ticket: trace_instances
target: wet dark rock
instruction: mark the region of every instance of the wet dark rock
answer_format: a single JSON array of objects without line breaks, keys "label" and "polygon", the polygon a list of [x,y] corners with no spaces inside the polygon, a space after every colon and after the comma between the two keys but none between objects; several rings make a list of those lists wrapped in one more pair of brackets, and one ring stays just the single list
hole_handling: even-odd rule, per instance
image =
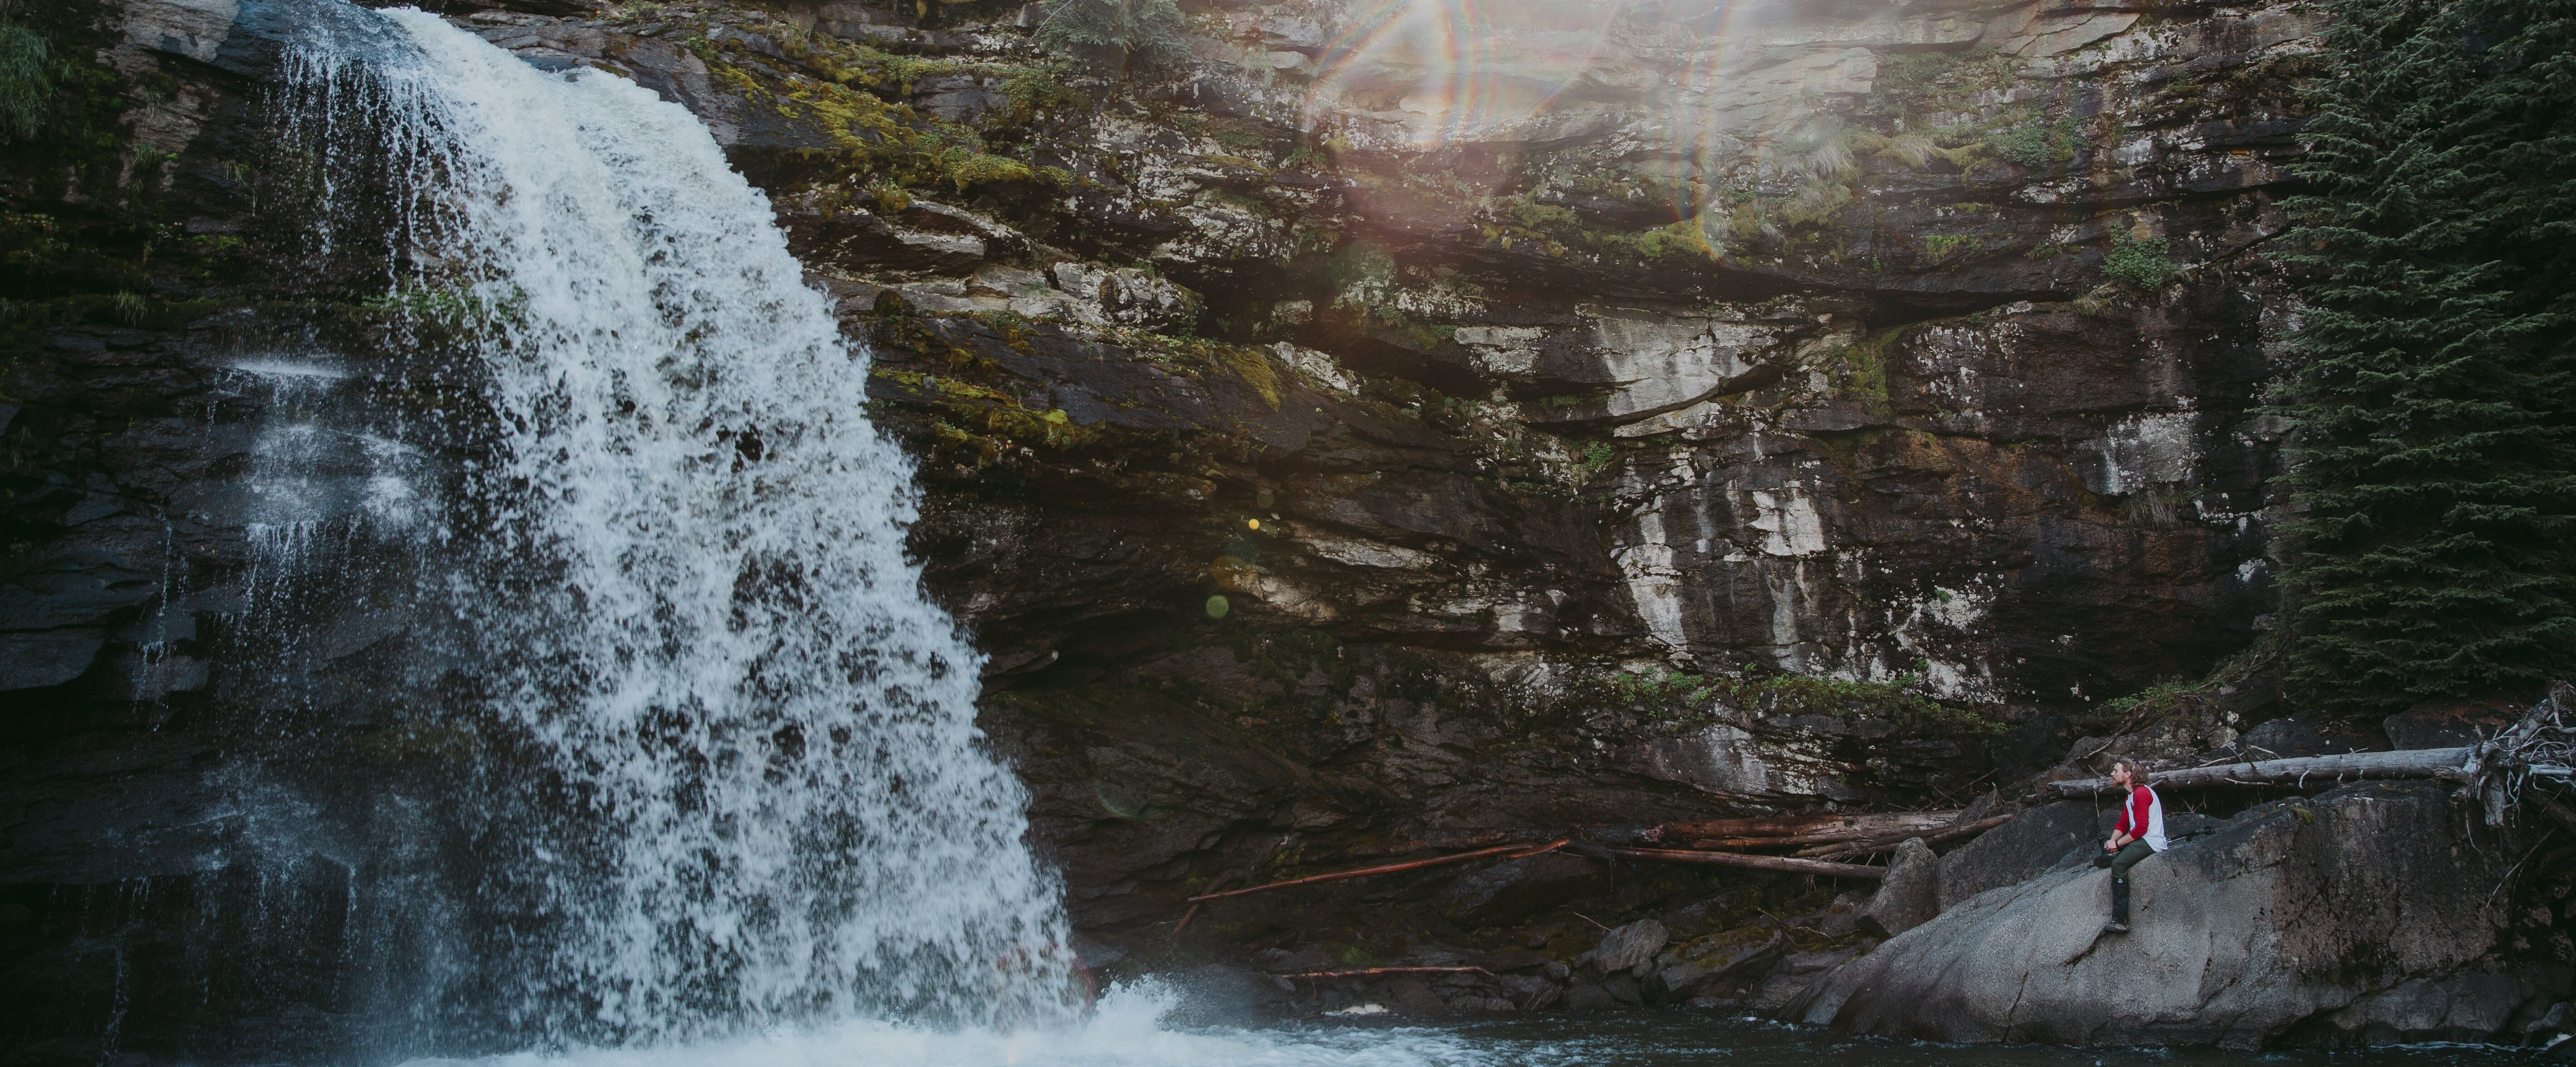
[{"label": "wet dark rock", "polygon": [[1272,1013],[1286,1000],[1267,977],[1244,968],[1218,964],[1206,964],[1167,975],[1170,988],[1179,994],[1177,1002],[1166,1017],[1182,1025],[1230,1025]]},{"label": "wet dark rock", "polygon": [[2322,755],[2328,751],[2326,739],[2313,727],[2295,718],[2281,718],[2267,721],[2245,732],[2233,748],[2238,758],[2253,759],[2298,758]]},{"label": "wet dark rock", "polygon": [[2576,1030],[2576,1004],[2563,1001],[2552,1005],[2537,1017],[2522,1027],[2522,1044],[2554,1044],[2560,1036]]},{"label": "wet dark rock", "polygon": [[1441,911],[1464,926],[1508,926],[1606,891],[1609,887],[1608,871],[1592,860],[1562,852],[1504,862],[1459,876],[1438,898]]},{"label": "wet dark rock", "polygon": [[104,633],[98,630],[59,629],[44,632],[0,634],[0,690],[34,689],[63,684],[83,675],[105,645]]},{"label": "wet dark rock", "polygon": [[994,111],[1007,109],[1011,106],[1008,98],[974,76],[950,76],[924,80],[914,101],[915,107],[949,121],[973,122]]},{"label": "wet dark rock", "polygon": [[1573,962],[1575,967],[1606,975],[1634,972],[1637,977],[1646,974],[1669,938],[1666,928],[1656,920],[1648,919],[1614,928],[1603,934],[1599,945]]},{"label": "wet dark rock", "polygon": [[1676,1003],[1687,1001],[1704,988],[1757,976],[1790,951],[1793,942],[1786,932],[1771,926],[1754,926],[1697,939],[1658,954],[1652,969],[1641,979],[1641,993],[1656,1003]]},{"label": "wet dark rock", "polygon": [[2395,986],[2364,995],[2337,1011],[2305,1022],[2293,1037],[2307,1043],[2348,1046],[2435,1042],[2504,1043],[2512,1034],[2511,1023],[2538,1003],[2563,994],[2570,986],[2570,969],[2563,966],[2515,966],[2491,964],[2467,967],[2451,975],[2411,978]]},{"label": "wet dark rock", "polygon": [[1565,994],[1566,984],[1543,975],[1505,974],[1498,977],[1497,982],[1506,992],[1515,1008],[1521,1011],[1538,1011],[1554,1006]]},{"label": "wet dark rock", "polygon": [[2417,708],[2383,719],[2382,728],[2392,749],[2405,749],[2460,747],[2476,744],[2510,724],[2519,714],[2508,702],[2462,702],[2442,706]]},{"label": "wet dark rock", "polygon": [[1678,939],[1690,940],[1732,925],[1732,920],[1755,909],[1761,893],[1749,888],[1739,888],[1698,900],[1663,913],[1656,918]]},{"label": "wet dark rock", "polygon": [[[2225,821],[2217,817],[2199,813],[2168,811],[2165,816],[2166,830],[2169,841],[2183,841],[2216,833],[2225,825]],[[2108,827],[2103,836],[2108,838]]]}]

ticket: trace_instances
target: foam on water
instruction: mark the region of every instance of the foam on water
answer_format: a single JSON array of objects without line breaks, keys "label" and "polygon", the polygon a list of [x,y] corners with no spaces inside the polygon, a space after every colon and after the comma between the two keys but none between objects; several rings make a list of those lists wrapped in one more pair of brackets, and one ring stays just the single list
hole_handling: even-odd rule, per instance
[{"label": "foam on water", "polygon": [[417,1065],[473,1063],[479,1067],[848,1067],[1167,1067],[1456,1067],[1499,1063],[1494,1046],[1435,1029],[1407,1028],[1289,1030],[1221,1028],[1183,1030],[1163,1024],[1177,997],[1170,988],[1148,981],[1112,989],[1089,1018],[1010,1030],[934,1028],[859,1019],[811,1029],[781,1029],[719,1041],[644,1049],[585,1050],[565,1055],[518,1054],[475,1061],[416,1061]]}]

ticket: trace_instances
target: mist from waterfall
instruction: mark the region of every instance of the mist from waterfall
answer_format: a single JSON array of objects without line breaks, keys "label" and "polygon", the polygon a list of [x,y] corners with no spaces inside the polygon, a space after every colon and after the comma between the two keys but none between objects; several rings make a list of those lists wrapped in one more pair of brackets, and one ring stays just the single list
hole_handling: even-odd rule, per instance
[{"label": "mist from waterfall", "polygon": [[1078,1003],[1057,885],[1023,844],[1025,794],[972,725],[982,659],[924,592],[903,541],[916,507],[909,459],[866,420],[868,354],[841,337],[826,297],[805,286],[763,195],[737,174],[690,112],[602,72],[544,73],[427,13],[383,12],[401,32],[362,58],[323,45],[297,60],[298,121],[337,152],[379,152],[394,181],[391,307],[417,350],[396,360],[415,424],[402,430],[467,457],[453,485],[415,487],[394,527],[411,548],[418,601],[444,617],[450,715],[477,734],[472,813],[474,945],[445,953],[446,979],[546,1045],[659,1044],[861,1017],[987,1027],[1067,1018]]}]

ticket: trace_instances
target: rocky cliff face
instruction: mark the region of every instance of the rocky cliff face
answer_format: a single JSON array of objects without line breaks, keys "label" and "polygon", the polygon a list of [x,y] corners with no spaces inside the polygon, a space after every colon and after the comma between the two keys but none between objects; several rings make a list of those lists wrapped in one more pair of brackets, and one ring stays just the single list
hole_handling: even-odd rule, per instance
[{"label": "rocky cliff face", "polygon": [[[2312,17],[2286,9],[2199,8],[2142,22],[2134,11],[2018,6],[1624,5],[1571,22],[1560,4],[1497,5],[1471,25],[1405,5],[1240,5],[1203,12],[1195,61],[1175,77],[1031,87],[1027,46],[1005,11],[924,28],[846,5],[706,30],[707,97],[674,72],[673,93],[730,122],[738,157],[767,180],[799,245],[878,348],[887,422],[922,444],[933,511],[919,538],[934,579],[995,654],[994,720],[1039,788],[1046,835],[1103,924],[1167,914],[1180,887],[1295,856],[1365,855],[1364,838],[1922,794],[2057,757],[2054,718],[2244,645],[2266,607],[2264,489],[2284,426],[2253,412],[2287,308],[2263,258]],[[823,76],[873,47],[938,58],[878,94],[982,131],[985,148],[1033,169],[962,163],[926,183],[873,148],[815,167],[798,132],[759,132],[757,118],[837,120]],[[2027,727],[2020,748],[1905,709],[1900,686]],[[655,80],[611,27],[596,61]],[[1804,692],[1774,674],[1876,683]]]},{"label": "rocky cliff face", "polygon": [[[1188,893],[1384,855],[1564,827],[1830,804],[1933,803],[2056,761],[2092,701],[2205,665],[2254,638],[2268,605],[2266,488],[2286,426],[2255,411],[2292,310],[2265,255],[2316,16],[2295,5],[1639,3],[1447,5],[1295,0],[1200,5],[1187,63],[1126,73],[1037,50],[1016,5],[451,6],[454,18],[540,67],[602,67],[693,109],[772,198],[799,254],[876,353],[874,416],[918,456],[926,513],[914,537],[933,586],[990,652],[984,722],[1033,786],[1038,845],[1064,870],[1077,926],[1108,943],[1154,944]],[[352,382],[279,379],[264,352],[381,352],[361,263],[317,253],[297,204],[317,164],[280,150],[278,42],[309,4],[126,0],[59,5],[42,24],[79,63],[61,129],[8,164],[6,395],[8,560],[0,591],[0,684],[11,691],[2,918],[29,953],[12,987],[61,1010],[64,1056],[89,1056],[114,1004],[172,1049],[208,1010],[185,990],[122,987],[118,955],[148,944],[178,960],[219,935],[169,901],[243,885],[277,856],[312,860],[280,894],[323,901],[367,879],[344,843],[438,820],[367,800],[369,782],[435,777],[473,731],[382,705],[404,676],[408,620],[366,590],[390,579],[318,529],[264,523],[265,463]],[[1601,892],[1641,915],[1706,893],[1705,879],[1611,883],[1593,861],[1568,858],[1450,899],[1444,879],[1218,916],[1192,928],[1227,954],[1371,939],[1362,915],[1395,901],[1480,938]],[[317,818],[290,842],[259,836],[241,767],[251,752],[294,755]],[[234,1016],[356,1010],[347,991],[253,982]],[[267,974],[355,937],[319,907]],[[343,456],[306,487],[355,514],[370,468]],[[261,596],[291,600],[319,645],[251,627]],[[2176,744],[2222,744],[2256,692]]]}]

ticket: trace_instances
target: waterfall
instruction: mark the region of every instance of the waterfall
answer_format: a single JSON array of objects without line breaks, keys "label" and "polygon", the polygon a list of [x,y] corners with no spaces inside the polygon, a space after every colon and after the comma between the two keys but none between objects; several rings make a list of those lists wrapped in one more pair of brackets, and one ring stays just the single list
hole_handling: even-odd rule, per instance
[{"label": "waterfall", "polygon": [[827,299],[805,285],[762,193],[748,185],[689,111],[601,71],[545,74],[432,15],[405,9],[381,14],[402,32],[360,61],[322,48],[300,60],[297,91],[314,129],[357,107],[383,135],[363,148],[332,132],[330,150],[370,152],[394,181],[389,306],[420,350],[387,356],[388,392],[412,398],[407,432],[465,457],[449,485],[413,487],[400,532],[412,549],[418,605],[446,619],[442,686],[385,700],[431,699],[481,739],[471,807],[477,944],[445,955],[515,1025],[552,1044],[685,1042],[770,1026],[871,1018],[981,1025],[1063,1017],[1072,994],[1059,887],[1023,844],[1025,794],[972,725],[982,659],[922,589],[903,537],[916,509],[909,459],[867,421],[868,353],[840,335]]}]

